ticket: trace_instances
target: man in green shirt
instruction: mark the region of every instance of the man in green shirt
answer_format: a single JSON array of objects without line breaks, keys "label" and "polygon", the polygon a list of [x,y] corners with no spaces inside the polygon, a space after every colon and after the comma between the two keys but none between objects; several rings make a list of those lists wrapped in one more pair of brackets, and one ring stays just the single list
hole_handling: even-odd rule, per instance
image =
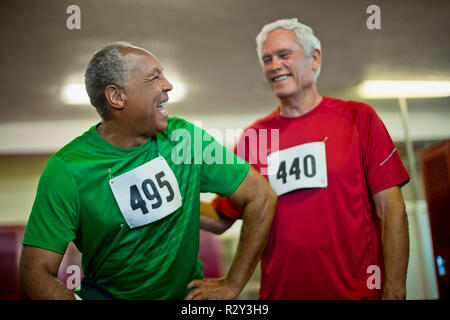
[{"label": "man in green shirt", "polygon": [[[276,204],[276,197],[267,182],[247,164],[233,155],[201,129],[182,119],[168,117],[164,107],[172,86],[164,76],[159,61],[149,51],[121,42],[108,45],[96,53],[91,60],[85,74],[86,86],[91,102],[100,114],[102,121],[61,149],[51,157],[40,179],[36,197],[24,236],[19,275],[21,290],[25,296],[34,299],[76,299],[74,293],[56,279],[61,261],[69,242],[73,241],[82,253],[82,268],[87,280],[118,299],[236,299],[253,272],[267,239]],[[202,265],[198,257],[200,224],[207,225],[208,219],[199,215],[200,192],[213,192],[230,198],[244,206],[244,216],[239,245],[228,274],[223,279],[203,279]]]}]

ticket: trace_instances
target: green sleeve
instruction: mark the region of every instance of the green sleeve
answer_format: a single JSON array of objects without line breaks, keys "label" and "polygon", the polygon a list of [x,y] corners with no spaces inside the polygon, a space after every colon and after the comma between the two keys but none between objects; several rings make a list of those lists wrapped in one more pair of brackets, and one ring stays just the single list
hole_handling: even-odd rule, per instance
[{"label": "green sleeve", "polygon": [[49,160],[40,178],[36,196],[26,228],[22,244],[37,247],[63,254],[65,253],[68,243],[74,239],[77,231],[78,221],[78,212],[79,206],[77,188],[73,177],[63,162],[54,155]]},{"label": "green sleeve", "polygon": [[219,143],[205,131],[203,131],[202,153],[201,188],[201,192],[210,192],[215,193],[223,197],[228,197],[235,191],[245,178],[250,168],[249,164],[237,156]]}]

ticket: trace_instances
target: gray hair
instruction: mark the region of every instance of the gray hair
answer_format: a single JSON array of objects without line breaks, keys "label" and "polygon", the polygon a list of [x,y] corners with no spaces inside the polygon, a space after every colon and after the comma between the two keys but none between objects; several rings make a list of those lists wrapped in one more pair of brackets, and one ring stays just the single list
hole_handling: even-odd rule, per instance
[{"label": "gray hair", "polygon": [[91,103],[96,109],[100,116],[103,116],[107,110],[105,94],[104,93],[106,86],[113,84],[115,85],[122,86],[128,81],[129,71],[129,64],[119,51],[118,49],[122,47],[135,47],[127,42],[120,41],[118,42],[110,43],[95,53],[91,59],[85,72],[85,87]]},{"label": "gray hair", "polygon": [[[282,28],[294,31],[299,42],[303,48],[305,53],[306,57],[310,57],[314,49],[321,50],[321,45],[320,41],[314,34],[312,28],[308,26],[298,22],[298,18],[293,18],[291,19],[282,19],[265,25],[257,36],[256,38],[257,48],[257,53],[261,64],[263,64],[262,58],[263,52],[263,46],[268,34],[273,31],[277,29]],[[315,72],[315,81],[317,81],[321,68],[320,64],[318,68]]]}]

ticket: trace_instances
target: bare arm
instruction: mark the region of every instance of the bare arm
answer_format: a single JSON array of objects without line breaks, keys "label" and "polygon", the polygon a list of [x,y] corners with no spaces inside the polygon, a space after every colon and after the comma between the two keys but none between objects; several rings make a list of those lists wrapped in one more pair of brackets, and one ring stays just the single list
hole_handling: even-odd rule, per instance
[{"label": "bare arm", "polygon": [[200,228],[207,231],[217,234],[221,234],[222,233],[232,226],[235,220],[224,217],[219,215],[212,204],[207,202],[200,202]]},{"label": "bare arm", "polygon": [[405,206],[401,191],[399,187],[393,187],[376,193],[373,197],[377,215],[380,220],[380,225],[386,277],[384,282],[382,299],[406,299],[406,275],[409,256],[409,242],[408,223]]},{"label": "bare arm", "polygon": [[238,188],[229,198],[243,207],[243,222],[238,246],[231,266],[225,278],[221,279],[216,279],[194,280],[188,284],[188,288],[195,288],[186,297],[186,299],[233,299],[237,297],[248,281],[255,268],[264,248],[268,238],[272,221],[276,207],[277,197],[266,180],[261,176],[251,167],[249,172],[244,180]]},{"label": "bare arm", "polygon": [[25,245],[23,248],[20,261],[19,272],[19,285],[22,296],[29,299],[66,300],[74,300],[75,298],[74,294],[61,282],[57,278],[59,267],[62,261],[63,255],[54,252],[39,248]]}]

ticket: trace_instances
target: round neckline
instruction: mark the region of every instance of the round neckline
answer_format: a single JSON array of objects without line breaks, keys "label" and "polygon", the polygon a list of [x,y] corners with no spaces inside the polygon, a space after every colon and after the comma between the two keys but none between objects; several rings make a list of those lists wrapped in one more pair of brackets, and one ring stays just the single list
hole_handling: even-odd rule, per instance
[{"label": "round neckline", "polygon": [[97,130],[98,126],[102,123],[100,122],[95,125],[91,127],[90,132],[91,134],[94,138],[98,145],[105,147],[105,146],[109,149],[122,154],[129,154],[133,153],[138,152],[149,147],[152,143],[152,137],[149,138],[146,142],[141,145],[129,149],[125,149],[114,145],[109,142],[101,136]]},{"label": "round neckline", "polygon": [[324,105],[326,100],[327,100],[327,97],[323,95],[318,105],[311,110],[304,114],[298,116],[292,117],[287,117],[280,114],[280,107],[278,107],[274,110],[275,116],[277,119],[285,121],[289,121],[302,120],[310,117],[322,109],[323,105]]}]

